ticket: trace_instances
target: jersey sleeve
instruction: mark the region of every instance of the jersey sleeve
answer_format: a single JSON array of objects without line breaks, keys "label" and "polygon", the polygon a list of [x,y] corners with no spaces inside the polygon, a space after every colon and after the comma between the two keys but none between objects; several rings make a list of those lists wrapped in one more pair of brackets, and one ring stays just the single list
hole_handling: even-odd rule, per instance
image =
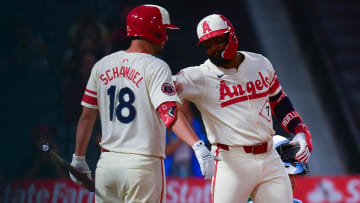
[{"label": "jersey sleeve", "polygon": [[157,109],[162,103],[171,101],[180,102],[178,97],[176,93],[175,87],[172,80],[172,75],[169,67],[166,63],[158,62],[156,63],[149,64],[149,66],[146,70],[147,74],[146,73],[146,78],[147,86],[150,98],[154,108]]},{"label": "jersey sleeve", "polygon": [[189,67],[182,70],[174,77],[174,81],[181,84],[183,88],[182,91],[179,91],[178,94],[181,99],[187,99],[191,101],[196,99],[197,98],[203,98],[198,96],[206,94],[207,90],[206,82],[205,77],[203,73],[199,68],[195,67]]},{"label": "jersey sleeve", "polygon": [[96,63],[92,69],[91,74],[86,87],[81,103],[82,106],[87,107],[93,109],[98,109],[97,88],[98,85],[97,74],[98,76],[97,72]]},{"label": "jersey sleeve", "polygon": [[277,95],[282,89],[282,88],[280,84],[276,73],[270,61],[266,59],[266,63],[268,68],[269,68],[270,73],[270,77],[269,79],[270,83],[269,94],[270,97],[273,96]]}]

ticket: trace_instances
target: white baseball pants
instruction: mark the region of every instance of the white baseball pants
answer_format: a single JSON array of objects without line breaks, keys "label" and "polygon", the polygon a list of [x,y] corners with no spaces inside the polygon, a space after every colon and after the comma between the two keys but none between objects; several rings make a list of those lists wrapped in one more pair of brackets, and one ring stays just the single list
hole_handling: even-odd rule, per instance
[{"label": "white baseball pants", "polygon": [[97,164],[95,179],[95,184],[96,188],[95,199],[95,203],[112,203],[116,202],[123,203],[166,203],[166,186],[163,159],[157,157],[153,157],[135,154],[131,154],[110,152],[102,152],[99,160]]},{"label": "white baseball pants", "polygon": [[242,203],[246,202],[250,196],[255,203],[292,203],[293,196],[292,193],[291,183],[280,158],[276,151],[270,146],[267,152],[260,154],[246,153],[242,147],[229,147],[229,151],[222,149],[214,144],[211,149],[222,161],[216,161],[216,168],[215,175],[212,180],[212,195],[213,203]]}]

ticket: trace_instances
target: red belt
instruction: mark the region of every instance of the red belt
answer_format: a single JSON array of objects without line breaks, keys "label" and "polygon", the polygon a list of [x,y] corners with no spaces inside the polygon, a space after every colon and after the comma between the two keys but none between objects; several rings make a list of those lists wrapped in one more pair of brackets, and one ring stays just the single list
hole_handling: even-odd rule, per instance
[{"label": "red belt", "polygon": [[[259,154],[267,152],[268,144],[267,142],[263,143],[257,145],[247,146],[243,146],[245,152],[248,153]],[[227,151],[229,151],[229,146],[227,145],[221,144],[217,144],[218,147]]]},{"label": "red belt", "polygon": [[111,152],[109,150],[102,148],[101,147],[101,152]]}]

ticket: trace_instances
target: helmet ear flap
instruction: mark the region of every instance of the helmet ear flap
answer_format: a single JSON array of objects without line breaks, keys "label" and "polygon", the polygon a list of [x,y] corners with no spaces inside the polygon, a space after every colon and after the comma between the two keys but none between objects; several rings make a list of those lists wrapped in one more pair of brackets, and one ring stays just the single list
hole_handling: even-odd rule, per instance
[{"label": "helmet ear flap", "polygon": [[226,60],[229,60],[233,58],[238,49],[238,41],[237,37],[235,33],[235,30],[233,26],[229,20],[225,17],[221,15],[219,16],[226,22],[229,35],[228,36],[228,43],[225,49],[224,50],[221,54],[222,58]]},{"label": "helmet ear flap", "polygon": [[223,59],[229,60],[233,58],[235,54],[238,49],[238,40],[234,32],[230,31],[228,37],[228,42],[226,48],[222,51],[221,55]]}]

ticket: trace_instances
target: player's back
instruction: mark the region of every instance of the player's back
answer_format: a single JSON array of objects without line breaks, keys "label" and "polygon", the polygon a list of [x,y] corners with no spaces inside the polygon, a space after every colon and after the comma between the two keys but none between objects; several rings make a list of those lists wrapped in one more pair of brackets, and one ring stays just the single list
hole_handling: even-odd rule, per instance
[{"label": "player's back", "polygon": [[[168,65],[161,60],[149,54],[141,53],[128,53],[123,51],[119,51],[105,57],[98,62],[93,68],[89,83],[93,82],[96,89],[99,113],[101,118],[102,132],[102,138],[100,145],[107,150],[117,152],[141,154],[164,157],[165,139],[165,127],[157,114],[156,109],[163,101],[164,97],[158,93],[161,86],[171,75]],[[92,86],[88,84],[87,91]]]}]

